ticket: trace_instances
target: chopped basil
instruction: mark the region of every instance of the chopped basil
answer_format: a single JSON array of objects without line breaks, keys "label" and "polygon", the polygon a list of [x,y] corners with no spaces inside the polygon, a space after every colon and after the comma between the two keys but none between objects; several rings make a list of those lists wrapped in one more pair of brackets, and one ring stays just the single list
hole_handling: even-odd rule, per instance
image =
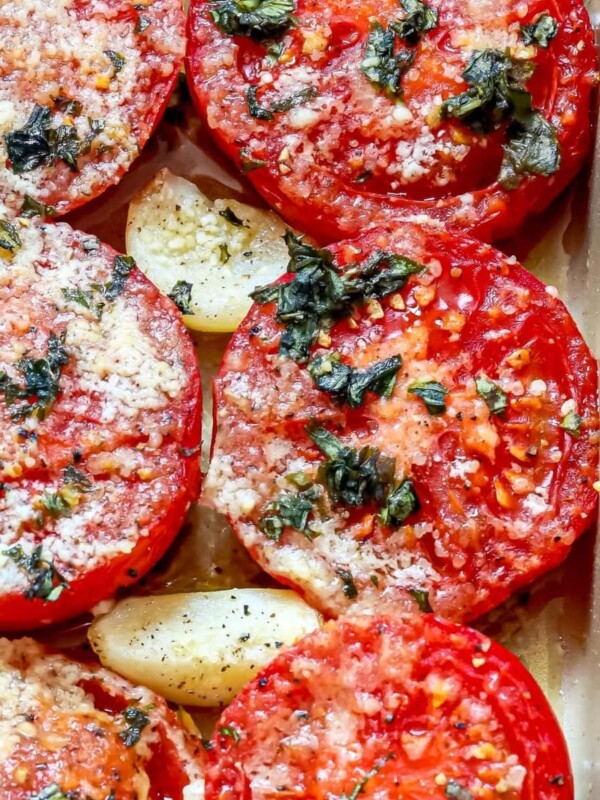
[{"label": "chopped basil", "polygon": [[547,13],[542,13],[534,23],[526,25],[521,28],[524,43],[527,45],[536,45],[544,48],[548,48],[550,43],[556,36],[559,30],[558,22],[552,16]]},{"label": "chopped basil", "polygon": [[86,493],[90,492],[92,490],[93,484],[92,480],[84,473],[73,465],[71,464],[66,467],[63,471],[63,479],[66,484],[81,492]]},{"label": "chopped basil", "polygon": [[229,251],[227,244],[222,243],[219,245],[220,257],[220,262],[223,264],[227,264],[231,257],[231,253]]},{"label": "chopped basil", "polygon": [[74,126],[61,124],[56,128],[52,128],[52,115],[50,107],[36,105],[24,127],[6,134],[5,139],[10,167],[17,175],[45,166],[52,166],[60,159],[73,171],[78,171],[77,160],[78,156],[89,152],[93,140],[104,127],[104,123],[99,120],[89,120],[90,132],[83,141],[79,137],[77,130]]},{"label": "chopped basil", "polygon": [[26,194],[20,212],[20,216],[27,218],[31,218],[37,216],[44,218],[57,216],[58,213],[55,207],[43,203],[38,201]]},{"label": "chopped basil", "polygon": [[334,571],[342,579],[343,585],[343,592],[346,598],[350,600],[355,599],[358,595],[358,591],[354,582],[353,577],[350,571],[343,568],[339,568]]},{"label": "chopped basil", "polygon": [[41,502],[45,509],[45,512],[53,519],[57,519],[72,516],[71,506],[60,491],[52,494],[46,493],[41,497]]},{"label": "chopped basil", "polygon": [[62,95],[52,96],[52,101],[55,108],[70,116],[76,117],[81,115],[83,108],[81,102]]},{"label": "chopped basil", "polygon": [[123,68],[125,66],[126,60],[124,56],[116,51],[110,49],[104,51],[104,55],[108,57],[112,64],[114,69],[114,73],[113,76],[120,72]]},{"label": "chopped basil", "polygon": [[191,296],[193,284],[182,280],[176,282],[167,296],[171,299],[183,315],[190,315],[194,313],[191,307]]},{"label": "chopped basil", "polygon": [[511,190],[516,188],[525,176],[532,175],[550,176],[559,170],[561,158],[556,128],[546,120],[540,112],[534,111],[518,117],[510,125],[508,131],[508,141],[503,145],[504,155],[498,182],[504,187]]},{"label": "chopped basil", "polygon": [[276,320],[286,327],[281,337],[279,350],[280,354],[299,362],[308,361],[311,348],[321,330],[330,328],[336,321],[352,315],[355,305],[370,299],[379,299],[402,288],[411,274],[421,272],[425,267],[402,256],[381,252],[374,253],[370,258],[346,270],[343,276],[338,273],[329,250],[315,248],[288,231],[285,238],[290,255],[287,271],[295,276],[289,282],[257,288],[250,296],[260,304],[277,302]]},{"label": "chopped basil", "polygon": [[404,479],[389,491],[385,504],[380,513],[380,518],[383,524],[392,527],[397,527],[403,523],[412,513],[420,510],[420,504],[412,483],[409,479]]},{"label": "chopped basil", "polygon": [[473,795],[463,786],[459,783],[451,779],[447,784],[445,790],[446,797],[452,800],[474,800]]},{"label": "chopped basil", "polygon": [[62,288],[61,291],[66,301],[79,304],[91,311],[97,319],[101,319],[105,303],[97,300],[94,290],[85,290],[78,288]]},{"label": "chopped basil", "polygon": [[247,148],[242,148],[240,151],[240,159],[242,171],[247,174],[257,169],[266,167],[270,164],[265,160],[253,158]]},{"label": "chopped basil", "polygon": [[232,726],[223,726],[218,729],[219,734],[224,737],[229,738],[233,740],[235,744],[239,743],[241,739],[239,732]]},{"label": "chopped basil", "polygon": [[408,388],[408,392],[417,396],[422,399],[430,415],[435,416],[445,413],[447,409],[445,399],[449,392],[441,383],[431,380],[412,383]]},{"label": "chopped basil", "polygon": [[499,179],[501,185],[508,189],[515,189],[526,175],[541,175],[548,176],[555,173],[560,165],[560,151],[556,129],[533,107],[531,95],[523,86],[533,73],[536,65],[532,62],[517,61],[496,48],[473,53],[463,74],[465,80],[471,87],[461,94],[446,100],[441,107],[442,117],[455,117],[478,133],[488,133],[506,120],[510,120]]},{"label": "chopped basil", "polygon": [[21,239],[15,226],[11,223],[5,220],[0,220],[0,249],[7,251],[12,254],[18,251],[22,245]]},{"label": "chopped basil", "polygon": [[348,795],[345,792],[341,794],[340,800],[358,800],[359,795],[363,793],[369,780],[376,776],[377,774],[390,759],[394,758],[393,754],[389,754],[378,761],[372,769],[367,772],[361,780],[356,783],[351,791]]},{"label": "chopped basil", "polygon": [[428,591],[424,590],[414,589],[410,589],[408,592],[413,598],[416,602],[421,612],[426,613],[432,613],[433,610],[430,604],[429,599],[429,595]]},{"label": "chopped basil", "polygon": [[63,792],[58,784],[52,783],[34,795],[30,796],[30,800],[69,800],[68,795]]},{"label": "chopped basil", "polygon": [[395,460],[380,453],[377,448],[366,446],[359,450],[343,445],[339,439],[322,427],[309,430],[308,435],[321,451],[327,456],[327,460],[320,465],[317,475],[318,479],[326,488],[333,502],[358,507],[373,501],[381,505],[385,501],[389,487],[394,478]]},{"label": "chopped basil", "polygon": [[560,427],[575,438],[579,438],[581,435],[581,429],[583,421],[582,417],[571,409],[564,417],[560,424]]},{"label": "chopped basil", "polygon": [[402,365],[402,360],[398,355],[375,363],[364,369],[356,369],[341,362],[341,356],[337,353],[329,353],[324,355],[319,355],[309,363],[307,369],[318,388],[330,394],[337,402],[346,404],[353,408],[357,408],[363,405],[367,391],[371,391],[381,397],[389,397],[393,390],[398,372]]},{"label": "chopped basil", "polygon": [[224,218],[227,222],[237,227],[245,227],[244,221],[240,218],[233,212],[231,208],[227,207],[226,208],[218,212],[220,216]]},{"label": "chopped basil", "polygon": [[265,508],[266,514],[260,522],[258,528],[269,538],[279,542],[285,528],[289,527],[301,532],[310,540],[314,539],[317,534],[309,528],[309,519],[315,504],[321,498],[321,492],[318,487],[313,485],[302,491],[296,492],[283,492],[271,503]]},{"label": "chopped basil", "polygon": [[274,121],[276,113],[281,113],[289,111],[294,108],[307,102],[318,95],[317,89],[313,86],[309,86],[289,96],[273,102],[269,108],[262,107],[257,98],[258,86],[248,86],[247,93],[247,102],[250,115],[256,119],[266,121]]},{"label": "chopped basil", "polygon": [[55,568],[52,562],[42,558],[42,546],[38,545],[30,554],[26,554],[20,545],[15,545],[3,552],[26,574],[30,584],[23,594],[28,599],[38,598],[53,602],[59,598],[63,590],[68,587],[68,583],[65,579]]},{"label": "chopped basil", "polygon": [[422,34],[435,28],[438,22],[438,14],[436,10],[420,0],[400,0],[401,5],[406,14],[405,18],[399,22],[394,22],[390,26],[400,37],[406,40],[409,45],[416,45],[419,41]]},{"label": "chopped basil", "polygon": [[398,97],[402,96],[401,83],[401,78],[414,62],[415,56],[414,51],[405,49],[396,51],[396,34],[391,28],[387,30],[376,20],[372,20],[368,39],[363,59],[361,63],[361,70],[371,83],[391,97]]},{"label": "chopped basil", "polygon": [[149,724],[149,717],[145,711],[135,706],[129,706],[121,713],[126,723],[126,730],[118,733],[119,737],[127,747],[132,747],[140,741],[143,729]]},{"label": "chopped basil", "polygon": [[[23,384],[15,382],[4,372],[0,372],[0,392],[4,394],[5,402],[10,408],[10,413],[13,420],[22,420],[34,413],[39,419],[44,419],[47,412],[58,396],[61,370],[69,361],[69,356],[64,346],[65,340],[65,331],[58,338],[53,332],[49,335],[46,355],[39,359],[24,357],[19,360],[16,365],[22,376]],[[27,401],[22,404],[14,405],[19,400]]]},{"label": "chopped basil", "polygon": [[132,257],[121,255],[117,255],[114,260],[113,265],[113,273],[110,281],[101,288],[101,292],[106,299],[113,302],[123,291],[130,273],[135,266],[135,262]]},{"label": "chopped basil", "polygon": [[225,33],[229,35],[241,35],[259,38],[283,33],[293,22],[293,14],[296,8],[294,0],[215,0],[210,11],[213,20],[221,29]]},{"label": "chopped basil", "polygon": [[503,416],[507,408],[507,395],[501,387],[483,376],[475,379],[477,393],[482,397],[491,413],[498,416]]}]

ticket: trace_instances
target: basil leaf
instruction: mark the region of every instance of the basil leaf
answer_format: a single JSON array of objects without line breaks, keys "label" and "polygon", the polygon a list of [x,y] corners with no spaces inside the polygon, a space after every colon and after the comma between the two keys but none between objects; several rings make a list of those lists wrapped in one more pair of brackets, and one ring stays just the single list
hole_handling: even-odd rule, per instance
[{"label": "basil leaf", "polygon": [[248,87],[246,95],[249,114],[257,120],[268,121],[273,121],[275,117],[272,111],[261,106],[257,98],[258,86],[254,85]]},{"label": "basil leaf", "polygon": [[538,112],[534,111],[515,120],[509,127],[507,136],[508,140],[503,146],[504,154],[499,177],[499,182],[503,187],[511,190],[516,188],[525,176],[534,175],[550,176],[558,171],[561,161],[560,148],[556,128],[552,125]]},{"label": "basil leaf", "polygon": [[249,112],[251,116],[257,119],[267,121],[273,121],[276,113],[281,113],[286,112],[307,102],[317,96],[318,92],[315,86],[309,86],[289,96],[276,101],[271,104],[270,108],[266,108],[260,105],[257,98],[258,86],[249,86],[247,92],[247,100]]},{"label": "basil leaf", "polygon": [[230,207],[226,207],[226,208],[218,212],[220,216],[224,218],[228,222],[236,227],[246,227],[243,220],[236,215]]},{"label": "basil leaf", "polygon": [[372,20],[370,32],[361,66],[361,70],[371,83],[379,89],[383,90],[388,96],[395,97],[401,96],[401,78],[414,62],[415,56],[414,52],[409,50],[401,50],[395,53],[395,44],[396,38],[393,30],[387,30],[376,20]]},{"label": "basil leaf", "polygon": [[294,0],[216,0],[212,5],[210,12],[213,19],[223,32],[229,35],[242,35],[257,38],[283,33],[292,23],[295,4]]},{"label": "basil leaf", "polygon": [[416,601],[420,611],[424,613],[432,613],[433,610],[429,602],[429,595],[428,591],[424,590],[415,589],[411,589],[407,591]]},{"label": "basil leaf", "polygon": [[140,708],[133,706],[129,706],[121,713],[126,723],[126,730],[118,733],[119,737],[127,747],[132,747],[140,741],[143,729],[149,724],[149,718],[146,712]]},{"label": "basil leaf", "polygon": [[367,772],[361,780],[356,783],[351,791],[347,796],[345,792],[341,795],[340,800],[358,800],[359,795],[363,793],[369,780],[375,776],[390,759],[394,758],[394,754],[389,754],[378,761],[372,769]]},{"label": "basil leaf", "polygon": [[240,734],[234,727],[230,726],[223,726],[218,729],[219,734],[224,737],[230,738],[237,744],[240,742],[241,738]]},{"label": "basil leaf", "polygon": [[[65,331],[58,338],[54,333],[50,333],[45,356],[37,359],[24,357],[19,360],[16,365],[23,379],[23,383],[18,383],[10,378],[5,372],[0,372],[0,392],[4,394],[5,403],[10,407],[10,414],[13,420],[18,421],[34,414],[40,419],[44,419],[49,409],[58,396],[60,379],[62,368],[69,363],[69,356],[64,346],[65,338]],[[26,401],[20,405],[14,405],[19,400]]]},{"label": "basil leaf", "polygon": [[408,392],[417,396],[422,399],[430,415],[435,416],[445,413],[447,409],[445,399],[448,394],[448,390],[440,383],[432,380],[417,382],[412,383],[408,388]]},{"label": "basil leaf", "polygon": [[559,30],[558,22],[552,16],[547,13],[542,13],[534,23],[527,25],[521,27],[523,40],[526,45],[536,45],[544,48],[548,48],[550,43],[556,36]]},{"label": "basil leaf", "polygon": [[356,507],[365,505],[373,501],[380,504],[385,501],[388,489],[394,478],[395,460],[384,455],[376,448],[367,446],[359,450],[344,445],[332,434],[322,427],[308,430],[309,437],[328,458],[320,465],[317,475],[318,480],[324,485],[333,502]]},{"label": "basil leaf", "polygon": [[25,590],[24,595],[27,599],[38,598],[53,602],[59,598],[63,590],[68,587],[68,583],[65,579],[55,568],[52,562],[44,559],[42,555],[42,546],[38,545],[30,554],[26,554],[20,545],[15,545],[2,553],[9,557],[25,574],[29,581],[29,588]]},{"label": "basil leaf", "polygon": [[20,211],[20,216],[27,218],[31,218],[37,216],[44,218],[53,217],[57,216],[58,213],[55,207],[43,203],[38,201],[26,194]]},{"label": "basil leaf", "polygon": [[564,417],[560,424],[560,427],[575,438],[579,438],[581,435],[581,429],[583,421],[582,417],[574,411],[569,411]]},{"label": "basil leaf", "polygon": [[91,479],[84,473],[73,465],[71,464],[66,467],[63,471],[63,479],[67,485],[71,486],[84,493],[92,492],[93,484]]},{"label": "basil leaf", "polygon": [[385,525],[392,527],[396,527],[403,523],[410,515],[420,509],[420,504],[412,483],[409,479],[404,479],[389,492],[384,506],[380,514],[381,522]]},{"label": "basil leaf", "polygon": [[344,284],[347,294],[358,302],[362,303],[370,299],[381,299],[404,288],[409,277],[414,274],[419,274],[425,270],[424,266],[410,259],[400,255],[377,251],[370,257],[356,266],[347,270],[344,276]]},{"label": "basil leaf", "polygon": [[114,76],[121,71],[125,65],[126,61],[125,57],[121,54],[116,51],[108,49],[104,51],[104,55],[108,57],[112,64],[114,69]]},{"label": "basil leaf", "polygon": [[389,397],[393,390],[397,374],[402,365],[402,360],[398,355],[375,363],[364,369],[356,369],[342,363],[340,354],[334,353],[318,356],[306,367],[318,388],[331,394],[337,402],[344,403],[353,408],[357,408],[364,404],[366,391],[370,390],[381,397]]},{"label": "basil leaf", "polygon": [[167,296],[172,300],[183,315],[190,315],[194,313],[191,307],[191,296],[193,284],[182,280],[176,282],[171,291]]},{"label": "basil leaf", "polygon": [[131,271],[135,266],[135,261],[131,256],[117,255],[114,260],[113,265],[113,272],[111,280],[101,288],[102,293],[107,300],[114,301],[123,291]]},{"label": "basil leaf", "polygon": [[480,397],[482,397],[491,413],[498,416],[502,416],[506,411],[508,402],[507,395],[501,387],[483,376],[476,379],[476,390]]},{"label": "basil leaf", "polygon": [[270,166],[269,162],[265,160],[252,157],[248,148],[242,148],[240,151],[240,160],[242,171],[247,174],[255,170]]},{"label": "basil leaf", "polygon": [[30,796],[30,800],[69,800],[68,796],[64,793],[58,784],[52,783],[34,795]]},{"label": "basil leaf", "polygon": [[18,251],[22,246],[22,242],[15,226],[11,223],[4,220],[0,220],[0,249],[5,250],[12,254]]},{"label": "basil leaf", "polygon": [[284,528],[289,527],[303,533],[311,540],[315,537],[308,528],[309,519],[315,504],[321,498],[321,490],[314,486],[309,486],[306,490],[297,492],[285,492],[281,494],[271,503],[266,508],[267,516],[262,519],[258,527],[267,537],[277,541],[281,538]]},{"label": "basil leaf", "polygon": [[406,14],[405,18],[401,21],[392,23],[390,26],[400,37],[406,40],[409,45],[416,45],[419,41],[424,33],[435,28],[438,22],[438,11],[420,0],[400,0],[401,5]]},{"label": "basil leaf", "polygon": [[359,595],[351,572],[343,568],[339,568],[334,571],[342,579],[343,585],[343,592],[346,598],[350,600],[354,599]]}]

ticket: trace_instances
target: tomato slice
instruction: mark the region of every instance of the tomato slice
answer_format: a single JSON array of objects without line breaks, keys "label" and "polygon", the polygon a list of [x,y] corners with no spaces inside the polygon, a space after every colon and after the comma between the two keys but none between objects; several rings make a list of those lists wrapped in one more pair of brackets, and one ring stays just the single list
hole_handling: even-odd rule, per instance
[{"label": "tomato slice", "polygon": [[10,641],[0,639],[0,677],[3,687],[3,712],[0,717],[3,733],[3,748],[0,760],[0,782],[3,800],[30,800],[34,797],[55,799],[84,797],[90,800],[128,800],[141,796],[156,800],[200,800],[203,776],[204,751],[200,741],[188,733],[162,698],[145,688],[135,686],[106,670],[93,665],[80,664],[64,656],[48,651],[29,639]]},{"label": "tomato slice", "polygon": [[457,799],[462,800],[567,800],[574,797],[569,760],[561,730],[540,688],[515,656],[476,631],[423,615],[419,617],[347,616],[325,626],[282,653],[230,704],[217,724],[206,766],[206,800],[232,800],[269,797],[329,799],[362,797],[407,800]]},{"label": "tomato slice", "polygon": [[[283,20],[280,27],[268,26],[260,10],[245,15],[225,10],[231,5],[222,0],[191,0],[188,33],[187,73],[199,110],[220,147],[248,176],[255,187],[291,224],[325,242],[356,235],[369,226],[426,216],[449,228],[471,231],[484,240],[510,235],[529,212],[542,210],[576,174],[588,150],[590,94],[595,78],[596,60],[590,21],[581,0],[502,0],[498,3],[457,0],[380,0],[316,3],[305,0],[276,4]],[[455,112],[443,103],[459,96]],[[502,62],[501,78],[490,77]]]},{"label": "tomato slice", "polygon": [[160,558],[174,538],[198,489],[201,404],[200,381],[193,345],[175,306],[159,293],[131,261],[89,236],[62,224],[44,225],[30,220],[26,228],[18,221],[6,234],[13,237],[13,252],[0,250],[0,562],[0,630],[22,630],[73,617],[142,576]]},{"label": "tomato slice", "polygon": [[266,289],[232,338],[215,383],[216,432],[212,458],[204,487],[205,500],[227,515],[238,536],[264,570],[296,588],[326,614],[336,616],[357,603],[368,604],[409,591],[424,607],[455,621],[475,618],[505,600],[512,592],[563,561],[576,538],[592,524],[597,502],[598,427],[596,363],[561,300],[512,258],[469,239],[404,224],[390,232],[379,230],[319,251],[289,237],[292,271],[280,286]]},{"label": "tomato slice", "polygon": [[72,210],[118,182],[144,146],[160,118],[179,72],[184,53],[184,16],[180,0],[150,0],[136,5],[128,0],[68,0],[58,5],[40,0],[33,0],[25,7],[20,0],[6,0],[0,9],[0,176],[0,198],[15,211],[21,208],[26,195],[51,208],[44,212],[47,216]]}]

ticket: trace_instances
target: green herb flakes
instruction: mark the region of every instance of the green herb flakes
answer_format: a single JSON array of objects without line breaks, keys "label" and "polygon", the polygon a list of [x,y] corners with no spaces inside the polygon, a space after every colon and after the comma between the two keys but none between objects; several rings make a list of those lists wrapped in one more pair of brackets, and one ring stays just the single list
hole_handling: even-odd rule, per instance
[{"label": "green herb flakes", "polygon": [[304,534],[311,541],[319,534],[310,528],[309,521],[315,505],[321,498],[321,491],[319,487],[311,485],[307,488],[297,492],[283,492],[272,502],[265,509],[266,514],[261,520],[258,527],[268,538],[279,541],[286,526]]},{"label": "green herb flakes", "polygon": [[394,754],[389,754],[383,758],[378,760],[374,767],[366,773],[362,779],[356,783],[349,794],[342,793],[340,800],[358,800],[359,795],[363,793],[368,782],[377,775],[379,771],[383,768],[388,761],[394,758]]},{"label": "green herb flakes", "polygon": [[462,785],[454,780],[450,780],[446,785],[445,792],[446,797],[452,800],[474,800],[473,795]]},{"label": "green herb flakes", "polygon": [[394,356],[375,363],[364,369],[357,369],[342,363],[339,353],[328,353],[324,355],[319,355],[308,364],[307,369],[319,389],[332,395],[333,399],[337,402],[348,405],[353,408],[357,408],[363,405],[367,391],[371,391],[380,397],[388,398],[392,394],[398,372],[403,364],[400,356]]},{"label": "green herb flakes", "polygon": [[433,610],[430,604],[429,599],[429,595],[428,591],[424,590],[416,589],[411,589],[407,591],[413,598],[416,602],[419,608],[422,613],[432,613]]},{"label": "green herb flakes", "polygon": [[566,432],[575,438],[579,438],[581,435],[581,431],[583,420],[581,416],[572,410],[567,412],[560,424],[560,427]]},{"label": "green herb flakes", "polygon": [[0,250],[4,250],[12,254],[16,253],[22,246],[22,242],[15,226],[11,223],[5,220],[0,220]]},{"label": "green herb flakes", "polygon": [[415,56],[414,51],[405,49],[396,50],[396,35],[393,29],[386,29],[376,20],[372,20],[368,39],[363,59],[361,63],[361,70],[371,83],[391,97],[402,97],[401,82],[402,77],[414,62]]},{"label": "green herb flakes", "polygon": [[113,265],[113,273],[111,279],[102,289],[102,293],[107,300],[114,301],[123,291],[130,273],[135,266],[135,262],[132,257],[121,255],[117,255],[114,260]]},{"label": "green herb flakes", "polygon": [[126,730],[118,733],[119,737],[127,747],[132,747],[140,741],[143,729],[149,724],[149,718],[146,712],[142,709],[135,706],[129,706],[121,713],[126,724]]},{"label": "green herb flakes", "polygon": [[227,207],[226,208],[218,212],[220,216],[224,218],[227,222],[236,227],[246,227],[244,221],[240,218],[233,212],[231,208]]},{"label": "green herb flakes", "polygon": [[20,216],[26,218],[31,218],[37,216],[44,218],[56,217],[58,213],[56,208],[38,201],[26,194],[20,211]]},{"label": "green herb flakes", "polygon": [[219,26],[225,34],[237,36],[249,36],[258,39],[283,33],[293,22],[293,14],[296,8],[294,0],[216,0],[211,5],[210,12],[214,22]]},{"label": "green herb flakes", "polygon": [[113,66],[114,72],[113,77],[121,71],[125,65],[126,61],[125,57],[123,55],[116,51],[110,49],[104,51],[104,53],[110,61]]},{"label": "green herb flakes", "polygon": [[508,141],[503,145],[504,156],[499,177],[500,184],[506,189],[514,190],[527,175],[542,175],[548,177],[557,172],[560,166],[560,150],[556,128],[545,119],[540,112],[534,111],[517,117],[510,125],[508,131]]},{"label": "green herb flakes", "polygon": [[218,729],[219,734],[223,737],[232,739],[235,744],[237,744],[241,741],[241,737],[239,732],[232,726],[223,726]]},{"label": "green herb flakes", "polygon": [[341,579],[343,583],[343,593],[347,599],[352,600],[358,596],[358,590],[355,584],[352,574],[349,570],[342,568],[338,568],[334,571]]},{"label": "green herb flakes", "polygon": [[52,562],[42,557],[42,546],[38,545],[29,555],[25,553],[21,545],[14,545],[10,549],[3,551],[4,555],[8,556],[27,577],[30,585],[23,595],[28,599],[39,598],[51,602],[57,601],[64,589],[68,588],[68,583],[65,579],[55,568]]},{"label": "green herb flakes", "polygon": [[548,48],[551,41],[555,38],[559,31],[559,26],[557,20],[547,13],[542,13],[534,23],[527,25],[521,27],[523,40],[526,45],[535,45],[544,48]]},{"label": "green herb flakes", "polygon": [[[0,371],[0,391],[10,409],[11,418],[16,422],[34,414],[40,419],[44,419],[48,411],[55,401],[59,392],[59,385],[62,368],[69,363],[69,356],[64,346],[65,340],[64,330],[58,338],[53,332],[49,335],[46,354],[40,358],[23,357],[17,362],[16,366],[21,376],[22,382],[17,382],[9,377],[7,373]],[[26,402],[17,405],[17,400]]]},{"label": "green herb flakes", "polygon": [[63,792],[58,784],[52,783],[46,787],[30,797],[30,800],[69,800],[69,797]]},{"label": "green herb flakes", "polygon": [[171,299],[183,315],[190,315],[194,313],[191,305],[193,284],[182,280],[176,282],[167,296]]},{"label": "green herb flakes", "polygon": [[244,147],[240,151],[240,162],[242,171],[247,174],[256,170],[269,166],[269,162],[265,160],[256,158],[253,157],[248,149]]},{"label": "green herb flakes", "polygon": [[424,33],[434,29],[438,23],[438,11],[420,0],[400,0],[401,5],[406,14],[405,18],[399,22],[394,22],[390,26],[400,37],[406,40],[408,44],[413,46],[417,44]]},{"label": "green herb flakes", "polygon": [[405,479],[398,484],[392,487],[389,492],[380,514],[380,518],[383,524],[389,527],[397,527],[403,523],[410,515],[420,509],[420,504],[411,480]]},{"label": "green herb flakes", "polygon": [[506,411],[508,403],[507,399],[507,395],[501,387],[491,381],[486,377],[483,376],[475,379],[477,393],[485,402],[492,415],[503,416]]},{"label": "green herb flakes", "polygon": [[408,392],[415,395],[421,399],[425,405],[430,415],[435,416],[440,415],[445,413],[447,409],[445,399],[448,394],[448,390],[440,383],[432,380],[414,382],[408,388]]},{"label": "green herb flakes", "polygon": [[257,98],[258,86],[250,86],[247,90],[247,101],[249,113],[253,118],[264,121],[274,121],[276,113],[283,113],[304,104],[310,100],[316,97],[318,93],[316,87],[309,86],[289,96],[273,102],[269,108],[262,107]]}]

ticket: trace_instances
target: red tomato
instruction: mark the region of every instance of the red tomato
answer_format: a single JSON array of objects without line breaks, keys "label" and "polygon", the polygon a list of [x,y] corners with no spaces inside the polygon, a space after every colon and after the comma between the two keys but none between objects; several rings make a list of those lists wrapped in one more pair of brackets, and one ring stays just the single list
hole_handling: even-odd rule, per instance
[{"label": "red tomato", "polygon": [[25,7],[21,0],[6,0],[0,10],[0,104],[3,110],[0,125],[0,198],[13,209],[21,209],[25,194],[63,214],[82,204],[118,182],[144,146],[160,118],[179,72],[184,53],[184,16],[180,0],[150,0],[137,5],[129,0],[68,0],[57,5],[43,0],[31,0]]},{"label": "red tomato", "polygon": [[[306,268],[286,277],[285,308],[280,299],[254,306],[232,338],[215,383],[216,435],[212,460],[204,485],[205,499],[228,516],[239,538],[266,571],[298,589],[325,614],[337,616],[356,602],[366,604],[407,591],[442,616],[458,621],[474,618],[500,603],[516,590],[564,560],[576,538],[592,523],[597,503],[598,428],[596,363],[557,293],[500,252],[469,239],[404,224],[390,232],[375,230],[325,251],[303,250]],[[348,297],[358,273],[364,285],[392,274],[393,255],[414,259],[411,270],[427,268],[407,278],[405,287],[361,304],[359,295],[328,331],[326,322],[309,350],[310,364],[300,363],[284,352],[295,329],[276,321],[278,310],[306,326],[334,282],[334,270],[321,267],[323,275],[307,293],[311,269],[331,252]],[[318,389],[318,366],[324,379],[343,379],[344,372],[365,389],[357,404],[342,393]],[[367,377],[390,359],[397,365],[375,392]],[[336,436],[338,453],[330,454],[310,436]],[[295,304],[298,297],[309,297],[305,310]]]},{"label": "red tomato", "polygon": [[206,800],[236,800],[276,796],[320,800],[356,797],[403,800],[475,800],[568,800],[574,796],[568,756],[562,733],[541,690],[517,658],[480,633],[427,616],[398,618],[382,616],[345,617],[327,625],[282,653],[238,695],[219,720],[208,757],[206,772]]},{"label": "red tomato", "polygon": [[3,687],[3,747],[0,762],[0,782],[3,800],[82,798],[93,800],[132,800],[139,797],[147,786],[149,800],[183,800],[189,798],[200,798],[204,753],[200,741],[188,734],[162,698],[145,688],[135,686],[106,670],[93,665],[79,664],[61,655],[47,651],[29,639],[10,641],[0,639],[0,677]]},{"label": "red tomato", "polygon": [[31,224],[20,229],[13,256],[0,258],[0,549],[0,630],[22,630],[73,617],[142,576],[163,554],[175,536],[198,489],[201,404],[200,381],[193,346],[177,310],[128,260],[97,240],[61,224]]},{"label": "red tomato", "polygon": [[[192,0],[188,31],[187,73],[199,110],[219,145],[248,175],[254,186],[291,224],[325,242],[359,234],[368,226],[427,216],[445,227],[471,231],[481,239],[496,239],[514,232],[528,212],[541,210],[564,188],[580,167],[588,150],[590,93],[597,72],[590,20],[581,0],[511,0],[475,2],[460,0],[430,0],[429,6],[438,17],[432,28],[408,40],[397,34],[391,52],[386,51],[385,36],[394,40],[393,26],[407,18],[397,0],[314,3],[308,0],[296,0],[292,24],[267,36],[230,35],[223,0]],[[476,121],[440,117],[443,102],[470,89],[463,75],[473,53],[494,49],[499,58],[511,57],[517,69],[536,68],[533,77],[524,81],[534,106],[555,130],[536,117],[550,139],[556,136],[561,166],[533,167],[529,157],[546,149],[538,128],[526,138],[528,167],[521,162],[523,180],[515,179],[509,190],[498,182],[505,144],[518,138],[519,123],[491,123],[492,133],[482,132]],[[522,26],[536,25],[542,14],[552,15],[559,32],[544,45],[526,45]],[[386,79],[370,80],[394,69],[395,59],[405,57],[410,63],[396,92],[385,91]],[[373,51],[367,51],[369,38],[380,37]],[[473,84],[479,90],[486,81]]]}]

